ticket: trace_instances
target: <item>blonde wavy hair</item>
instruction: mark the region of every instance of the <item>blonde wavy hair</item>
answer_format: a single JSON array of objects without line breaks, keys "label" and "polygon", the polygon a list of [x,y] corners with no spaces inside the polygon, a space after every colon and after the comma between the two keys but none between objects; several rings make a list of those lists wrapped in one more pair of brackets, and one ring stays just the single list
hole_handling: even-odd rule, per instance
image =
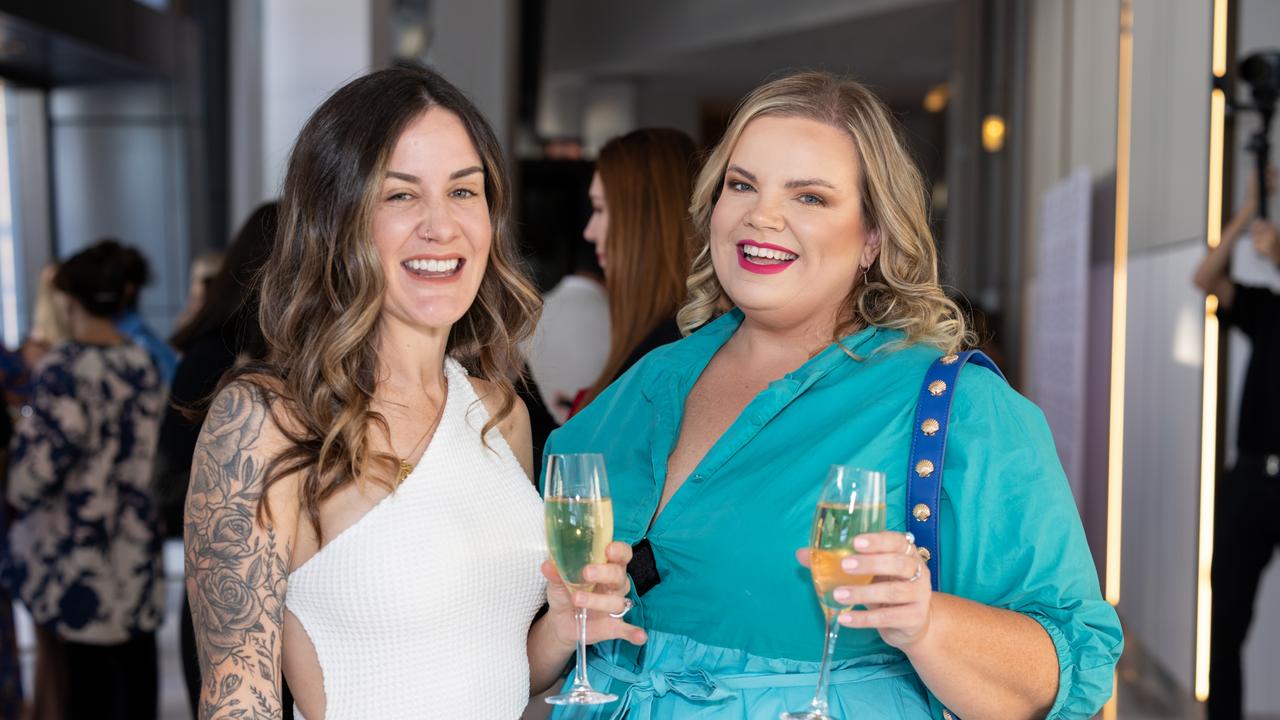
[{"label": "blonde wavy hair", "polygon": [[836,342],[864,324],[904,331],[903,345],[925,343],[950,353],[973,343],[960,307],[945,294],[939,283],[938,257],[928,218],[923,178],[908,152],[889,110],[869,89],[850,79],[824,72],[802,72],[774,79],[751,92],[738,106],[724,135],[709,155],[695,183],[690,211],[701,244],[688,278],[688,299],[677,316],[682,332],[688,334],[723,313],[732,304],[716,276],[710,252],[710,226],[712,213],[721,193],[730,156],[748,123],[761,116],[803,118],[821,122],[847,132],[853,141],[860,167],[862,210],[867,232],[878,232],[881,244],[879,256],[848,294],[841,319],[833,331]]}]

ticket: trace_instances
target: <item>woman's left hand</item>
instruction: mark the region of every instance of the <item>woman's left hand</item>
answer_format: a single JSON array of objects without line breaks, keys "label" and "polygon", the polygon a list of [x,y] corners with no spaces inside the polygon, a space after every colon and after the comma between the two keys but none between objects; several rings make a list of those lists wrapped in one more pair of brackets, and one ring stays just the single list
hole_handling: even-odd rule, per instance
[{"label": "woman's left hand", "polygon": [[[853,606],[864,606],[864,610],[841,611],[838,622],[848,628],[875,628],[888,645],[904,650],[919,642],[927,633],[930,625],[932,593],[929,568],[917,552],[912,538],[907,534],[895,532],[882,532],[860,535],[853,541],[856,553],[842,560],[842,568],[847,574],[876,576],[870,584],[839,587],[833,592],[837,601]],[[809,549],[797,551],[797,557],[803,566],[809,567]]]},{"label": "woman's left hand", "polygon": [[548,581],[547,593],[549,609],[547,614],[555,640],[565,647],[576,647],[578,633],[576,616],[580,607],[588,610],[587,635],[588,644],[614,639],[622,639],[637,645],[645,643],[646,635],[642,629],[624,622],[625,612],[630,609],[630,601],[626,596],[630,588],[630,581],[626,569],[632,555],[631,546],[621,542],[611,542],[606,549],[606,563],[589,565],[584,568],[583,578],[595,584],[592,592],[581,590],[572,591],[564,584],[552,562],[548,560],[542,564],[541,571]]}]

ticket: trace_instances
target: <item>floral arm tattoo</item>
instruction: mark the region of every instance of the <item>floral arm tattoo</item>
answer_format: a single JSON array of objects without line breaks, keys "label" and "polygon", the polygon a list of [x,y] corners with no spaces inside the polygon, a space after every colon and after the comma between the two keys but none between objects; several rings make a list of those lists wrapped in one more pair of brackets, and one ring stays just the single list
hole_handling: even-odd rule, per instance
[{"label": "floral arm tattoo", "polygon": [[280,689],[283,606],[287,580],[288,542],[280,542],[272,524],[261,525],[255,516],[265,485],[265,467],[259,442],[268,411],[253,389],[238,382],[221,391],[210,409],[195,451],[185,513],[186,582],[193,617],[202,681],[198,720],[280,720],[282,713]]}]

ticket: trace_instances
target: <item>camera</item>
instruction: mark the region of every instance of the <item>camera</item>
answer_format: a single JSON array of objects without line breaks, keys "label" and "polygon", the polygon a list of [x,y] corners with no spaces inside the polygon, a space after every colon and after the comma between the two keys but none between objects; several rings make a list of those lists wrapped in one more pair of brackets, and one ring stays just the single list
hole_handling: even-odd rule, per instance
[{"label": "camera", "polygon": [[[1270,148],[1269,131],[1277,100],[1280,96],[1280,51],[1268,50],[1252,53],[1240,61],[1238,77],[1250,87],[1252,105],[1236,105],[1241,109],[1257,110],[1261,117],[1261,124],[1245,148],[1255,155],[1256,173],[1259,189],[1266,188],[1266,169],[1269,163]],[[1268,215],[1267,202],[1261,202],[1259,206],[1259,216],[1265,219]]]},{"label": "camera", "polygon": [[1280,51],[1270,50],[1249,55],[1242,60],[1239,67],[1239,78],[1249,85],[1254,106],[1261,111],[1266,108],[1273,111],[1277,100],[1280,96]]}]

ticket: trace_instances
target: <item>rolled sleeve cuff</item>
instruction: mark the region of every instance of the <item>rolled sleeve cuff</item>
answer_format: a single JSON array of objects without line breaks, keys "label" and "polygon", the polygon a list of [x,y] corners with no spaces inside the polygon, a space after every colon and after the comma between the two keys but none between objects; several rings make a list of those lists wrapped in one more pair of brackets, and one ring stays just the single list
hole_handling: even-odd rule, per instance
[{"label": "rolled sleeve cuff", "polygon": [[1114,655],[1107,653],[1105,660],[1098,662],[1081,662],[1064,632],[1055,620],[1043,614],[1032,611],[1023,613],[1038,622],[1045,630],[1053,643],[1059,667],[1059,678],[1056,698],[1050,710],[1046,716],[1046,720],[1086,720],[1093,717],[1110,696],[1112,691],[1115,659],[1120,654],[1117,648]]}]

